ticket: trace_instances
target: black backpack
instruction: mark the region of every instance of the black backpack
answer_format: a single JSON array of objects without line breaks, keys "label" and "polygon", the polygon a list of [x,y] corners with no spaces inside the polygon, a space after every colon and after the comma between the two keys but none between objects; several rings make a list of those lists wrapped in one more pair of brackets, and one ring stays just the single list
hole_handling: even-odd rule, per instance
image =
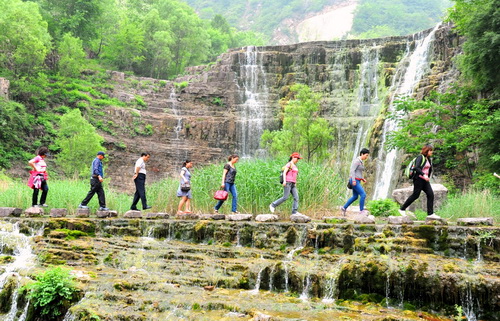
[{"label": "black backpack", "polygon": [[[280,176],[279,174],[280,180],[279,178],[280,184],[283,184],[284,180],[283,174],[284,170],[280,171]],[[291,166],[289,166],[287,172],[285,173],[287,173],[291,170]]]}]

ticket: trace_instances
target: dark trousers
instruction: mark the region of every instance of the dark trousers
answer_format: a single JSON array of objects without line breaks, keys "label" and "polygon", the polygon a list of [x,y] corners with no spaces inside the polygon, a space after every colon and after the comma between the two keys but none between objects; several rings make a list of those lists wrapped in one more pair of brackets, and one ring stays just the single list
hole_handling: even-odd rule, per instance
[{"label": "dark trousers", "polygon": [[98,178],[91,178],[90,182],[91,188],[90,186],[90,190],[85,198],[80,204],[86,206],[90,201],[94,195],[95,194],[97,193],[100,207],[106,207],[105,196],[104,190],[102,184],[99,180]]},{"label": "dark trousers", "polygon": [[424,179],[418,177],[414,179],[414,188],[413,193],[406,201],[401,207],[401,210],[405,210],[409,206],[418,198],[423,190],[427,197],[427,212],[429,216],[434,213],[433,207],[434,201],[434,194],[430,182],[424,180]]},{"label": "dark trousers", "polygon": [[39,189],[35,188],[34,190],[33,188],[32,202],[32,206],[34,206],[38,204],[45,204],[49,188],[47,182],[44,180],[41,185],[41,188],[40,188],[42,191],[40,199],[40,203],[38,203],[38,199]]},{"label": "dark trousers", "polygon": [[137,209],[137,204],[141,199],[143,209],[147,208],[147,203],[145,187],[146,175],[142,173],[139,173],[137,177],[134,180],[135,185],[136,187],[136,191],[134,195],[133,202],[131,206],[132,211]]}]

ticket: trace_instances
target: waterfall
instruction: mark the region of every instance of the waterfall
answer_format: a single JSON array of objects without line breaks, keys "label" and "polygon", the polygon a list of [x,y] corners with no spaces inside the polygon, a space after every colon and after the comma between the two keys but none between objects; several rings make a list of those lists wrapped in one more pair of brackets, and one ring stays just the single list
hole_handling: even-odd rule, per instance
[{"label": "waterfall", "polygon": [[259,293],[262,276],[262,273],[266,267],[264,266],[259,270],[256,281],[255,288],[252,290],[251,291],[252,294],[257,294]]},{"label": "waterfall", "polygon": [[174,128],[175,138],[175,140],[179,140],[179,133],[181,132],[182,128],[182,117],[180,117],[180,113],[178,107],[177,96],[175,92],[175,87],[173,86],[170,93],[169,97],[171,101],[172,105],[172,110],[174,114],[177,119],[177,124]]},{"label": "waterfall", "polygon": [[[8,281],[9,278],[15,277],[16,287],[19,288],[21,281],[20,271],[24,274],[34,266],[35,255],[32,252],[30,241],[31,237],[26,236],[20,232],[18,224],[12,224],[0,222],[0,255],[4,255],[1,253],[7,248],[12,249],[13,255],[13,261],[3,266],[3,272],[0,276],[0,293]],[[11,308],[5,320],[8,321],[13,321],[16,317],[18,313],[17,299],[19,292],[16,288],[13,293],[11,300]],[[21,317],[17,320],[22,321],[26,318],[27,307],[25,307]]]},{"label": "waterfall", "polygon": [[304,279],[303,282],[303,290],[299,298],[300,299],[303,301],[307,301],[309,298],[309,293],[311,285],[311,279],[310,274],[307,274]]},{"label": "waterfall", "polygon": [[244,91],[242,101],[244,101],[240,111],[241,117],[241,128],[240,149],[243,157],[250,157],[260,150],[260,138],[264,130],[264,123],[267,117],[265,112],[267,97],[267,89],[265,73],[262,63],[262,57],[255,46],[248,46],[243,57],[243,61],[240,61],[240,75]]},{"label": "waterfall", "polygon": [[325,292],[325,296],[322,300],[323,303],[331,303],[335,302],[335,300],[337,293],[337,281],[339,277],[342,270],[342,265],[344,262],[343,258],[334,266],[333,270],[326,276]]},{"label": "waterfall", "polygon": [[[410,97],[414,92],[416,86],[421,79],[429,69],[429,62],[431,53],[430,49],[435,33],[439,26],[439,23],[425,38],[421,33],[417,34],[415,41],[415,50],[409,55],[409,49],[407,56],[403,58],[399,65],[391,87],[392,96],[390,100],[388,111],[392,113],[395,109],[395,98],[399,98]],[[383,127],[382,142],[380,148],[380,155],[377,164],[376,184],[373,199],[383,199],[388,197],[391,185],[396,167],[396,161],[398,157],[398,151],[394,149],[386,153],[384,150],[388,133],[398,130],[398,119],[386,119]],[[400,67],[404,68],[406,60],[408,65],[404,71]],[[404,72],[403,77],[397,77],[400,72]]]}]

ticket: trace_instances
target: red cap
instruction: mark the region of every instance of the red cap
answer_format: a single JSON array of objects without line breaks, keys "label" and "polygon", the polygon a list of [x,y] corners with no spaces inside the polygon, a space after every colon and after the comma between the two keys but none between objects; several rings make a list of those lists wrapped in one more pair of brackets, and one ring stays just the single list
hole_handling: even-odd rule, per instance
[{"label": "red cap", "polygon": [[295,158],[302,159],[301,155],[297,152],[293,152],[295,153],[292,153],[290,157]]}]

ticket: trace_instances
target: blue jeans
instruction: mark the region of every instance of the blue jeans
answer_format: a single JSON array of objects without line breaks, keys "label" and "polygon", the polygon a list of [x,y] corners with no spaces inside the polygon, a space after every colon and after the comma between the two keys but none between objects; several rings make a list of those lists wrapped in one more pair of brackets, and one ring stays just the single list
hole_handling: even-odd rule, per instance
[{"label": "blue jeans", "polygon": [[[364,211],[364,206],[366,195],[366,194],[361,184],[361,181],[356,179],[356,185],[352,187],[353,192],[353,196],[349,199],[343,207],[346,209],[355,201],[356,201],[359,195],[360,198],[360,211]],[[350,178],[350,181],[352,185],[352,178]]]},{"label": "blue jeans", "polygon": [[292,182],[286,182],[286,186],[284,188],[284,192],[283,197],[273,202],[271,206],[276,207],[278,206],[289,198],[290,194],[292,194],[293,198],[292,211],[292,215],[297,213],[299,202],[299,198],[298,191],[296,187],[296,184]]},{"label": "blue jeans", "polygon": [[[224,185],[224,190],[231,193],[232,197],[232,212],[237,212],[237,192],[236,187],[234,183],[227,183],[227,181]],[[219,200],[214,209],[218,211],[224,202],[225,201]]]}]

